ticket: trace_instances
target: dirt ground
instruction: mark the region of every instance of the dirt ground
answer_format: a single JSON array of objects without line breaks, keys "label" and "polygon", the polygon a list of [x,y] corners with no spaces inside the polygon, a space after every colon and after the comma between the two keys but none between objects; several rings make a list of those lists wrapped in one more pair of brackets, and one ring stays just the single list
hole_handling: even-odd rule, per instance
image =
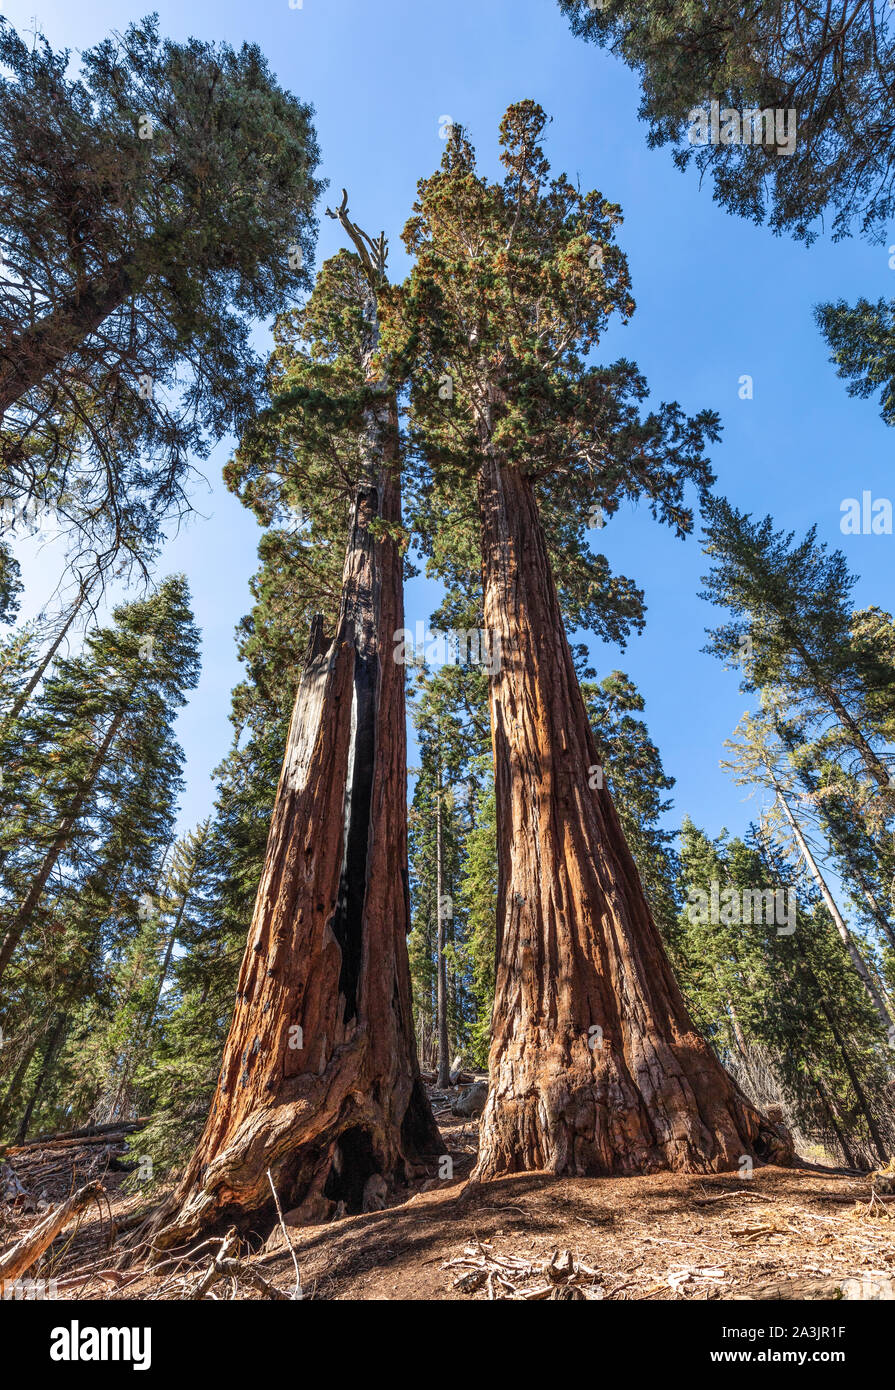
[{"label": "dirt ground", "polygon": [[[873,1298],[895,1287],[895,1199],[871,1196],[870,1177],[814,1165],[791,1169],[757,1168],[748,1180],[737,1174],[702,1176],[665,1173],[635,1178],[569,1179],[534,1173],[474,1186],[467,1180],[475,1161],[477,1123],[443,1114],[438,1117],[453,1167],[453,1179],[422,1179],[385,1210],[287,1231],[299,1265],[303,1297],[327,1300],[399,1300],[591,1298],[613,1300],[769,1297],[838,1298],[844,1280]],[[119,1299],[190,1299],[219,1246],[207,1243],[191,1260],[178,1255],[156,1269],[117,1270],[120,1248],[114,1231],[147,1207],[146,1195],[121,1190],[126,1174],[113,1170],[124,1148],[121,1143],[56,1149],[49,1145],[8,1160],[26,1196],[0,1205],[0,1250],[6,1249],[42,1217],[36,1202],[55,1203],[84,1181],[101,1176],[107,1197],[55,1240],[30,1277],[57,1280],[58,1298]],[[261,1250],[238,1250],[239,1269],[217,1280],[209,1295],[220,1299],[274,1297],[242,1276],[253,1270],[287,1296],[295,1287],[294,1263],[282,1232],[277,1228]]]}]

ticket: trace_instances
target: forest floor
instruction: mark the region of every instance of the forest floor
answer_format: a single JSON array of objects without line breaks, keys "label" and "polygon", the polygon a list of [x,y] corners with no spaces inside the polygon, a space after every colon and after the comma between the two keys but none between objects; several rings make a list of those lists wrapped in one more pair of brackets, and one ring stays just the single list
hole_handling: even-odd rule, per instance
[{"label": "forest floor", "polygon": [[[453,1180],[423,1179],[384,1210],[287,1231],[299,1265],[304,1297],[328,1300],[396,1300],[594,1298],[613,1300],[684,1299],[891,1297],[895,1282],[895,1198],[872,1197],[869,1176],[821,1166],[756,1168],[749,1180],[734,1174],[702,1176],[672,1173],[626,1178],[572,1179],[537,1173],[512,1176],[479,1187],[467,1181],[475,1161],[478,1122],[440,1113],[438,1118],[454,1170]],[[190,1298],[217,1250],[214,1242],[189,1262],[178,1256],[155,1269],[116,1270],[115,1230],[147,1205],[145,1196],[123,1187],[128,1174],[113,1169],[123,1154],[123,1140],[111,1143],[48,1145],[10,1156],[8,1162],[26,1196],[0,1202],[0,1251],[5,1251],[42,1218],[37,1202],[55,1204],[87,1180],[101,1178],[106,1195],[58,1237],[29,1277],[57,1280],[58,1298],[121,1299]],[[253,1271],[288,1296],[295,1287],[294,1259],[278,1227],[261,1250],[239,1256],[245,1276]],[[215,1298],[269,1296],[240,1274],[217,1277]]]}]

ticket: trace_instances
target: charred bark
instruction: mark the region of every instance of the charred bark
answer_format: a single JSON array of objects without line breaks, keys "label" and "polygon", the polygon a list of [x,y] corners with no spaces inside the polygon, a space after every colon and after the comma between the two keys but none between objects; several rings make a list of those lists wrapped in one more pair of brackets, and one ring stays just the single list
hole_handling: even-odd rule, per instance
[{"label": "charred bark", "polygon": [[[346,556],[341,609],[335,638],[327,647],[318,621],[298,691],[258,895],[216,1094],[204,1133],[178,1191],[156,1221],[155,1247],[164,1248],[230,1223],[265,1233],[275,1217],[267,1171],[292,1222],[322,1221],[343,1201],[348,1212],[364,1209],[372,1185],[380,1194],[407,1179],[421,1159],[442,1147],[420,1077],[416,1055],[406,937],[409,927],[406,827],[406,741],[403,667],[394,660],[394,634],[403,627],[402,558],[397,540],[372,522],[400,522],[400,497],[395,474],[384,467],[373,484],[359,489]],[[386,424],[396,439],[397,419],[393,396]]]},{"label": "charred bark", "polygon": [[698,1171],[735,1170],[743,1156],[788,1162],[793,1146],[747,1100],[694,1027],[672,972],[608,791],[602,785],[599,757],[575,673],[533,491],[528,480],[486,445],[479,483],[486,627],[501,661],[490,682],[490,707],[496,774],[499,866],[496,989],[490,1059],[490,1090],[482,1122],[477,1179],[534,1169],[573,1175],[648,1172],[665,1168]]}]

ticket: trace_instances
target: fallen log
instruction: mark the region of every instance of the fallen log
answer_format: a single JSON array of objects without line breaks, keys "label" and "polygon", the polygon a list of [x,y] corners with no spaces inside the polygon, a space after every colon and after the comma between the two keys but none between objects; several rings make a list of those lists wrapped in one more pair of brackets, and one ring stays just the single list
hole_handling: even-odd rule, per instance
[{"label": "fallen log", "polygon": [[101,1142],[105,1139],[111,1142],[113,1138],[124,1137],[145,1127],[149,1122],[150,1117],[143,1117],[133,1121],[123,1121],[43,1135],[22,1144],[0,1149],[0,1154],[16,1154],[48,1147],[62,1147],[77,1143]]},{"label": "fallen log", "polygon": [[76,1129],[55,1132],[39,1135],[23,1147],[59,1140],[77,1139],[123,1131],[131,1131],[141,1129],[149,1123],[151,1117],[143,1116],[131,1121],[120,1121],[89,1125]]},{"label": "fallen log", "polygon": [[14,1281],[34,1264],[73,1217],[90,1204],[92,1200],[104,1195],[104,1188],[100,1182],[91,1182],[80,1189],[23,1236],[21,1240],[5,1254],[0,1256],[0,1284]]},{"label": "fallen log", "polygon": [[73,1138],[56,1140],[32,1141],[25,1145],[9,1147],[2,1156],[7,1158],[21,1155],[28,1152],[37,1152],[44,1149],[69,1149],[92,1145],[111,1144],[125,1141],[133,1130],[121,1129],[113,1132],[79,1138]]}]

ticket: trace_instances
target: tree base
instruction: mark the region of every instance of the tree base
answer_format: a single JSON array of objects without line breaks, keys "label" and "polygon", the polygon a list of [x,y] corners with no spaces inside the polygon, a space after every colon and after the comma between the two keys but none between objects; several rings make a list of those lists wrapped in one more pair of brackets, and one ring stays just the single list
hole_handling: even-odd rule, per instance
[{"label": "tree base", "polygon": [[788,1165],[795,1155],[789,1131],[766,1118],[749,1102],[704,1043],[695,1033],[676,1047],[666,1047],[639,1076],[621,1060],[601,1056],[596,1063],[582,1057],[576,1065],[542,1069],[532,1078],[509,1056],[498,1059],[481,1125],[482,1142],[474,1179],[483,1182],[503,1175],[534,1170],[573,1177],[646,1174],[664,1170],[697,1172],[748,1171],[754,1162]]},{"label": "tree base", "polygon": [[339,1207],[345,1216],[381,1208],[389,1197],[419,1174],[444,1148],[421,1081],[416,1080],[399,1124],[400,1144],[394,1142],[396,1127],[392,1119],[365,1096],[358,1076],[352,1081],[343,1055],[339,1074],[328,1087],[326,1077],[305,1098],[252,1111],[229,1144],[206,1165],[197,1153],[173,1195],[152,1221],[151,1244],[156,1254],[233,1226],[242,1234],[264,1240],[279,1221],[270,1181],[291,1224],[319,1224],[330,1219]]}]

